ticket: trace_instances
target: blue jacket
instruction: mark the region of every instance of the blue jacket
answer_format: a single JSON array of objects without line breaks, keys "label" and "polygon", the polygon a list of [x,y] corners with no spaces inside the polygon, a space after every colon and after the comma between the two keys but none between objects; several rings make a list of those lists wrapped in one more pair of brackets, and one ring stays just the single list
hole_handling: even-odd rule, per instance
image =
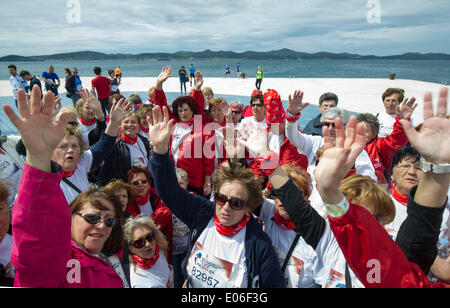
[{"label": "blue jacket", "polygon": [[309,121],[305,127],[302,131],[305,134],[309,135],[313,135],[322,136],[322,124],[320,120],[322,114],[320,112],[316,117]]},{"label": "blue jacket", "polygon": [[[206,227],[213,216],[215,211],[215,204],[211,201],[202,197],[191,194],[179,186],[172,160],[168,154],[160,155],[152,152],[151,165],[151,169],[157,193],[166,205],[173,213],[176,216],[188,226],[190,230],[190,239],[188,251],[192,250],[193,245]],[[245,240],[246,265],[248,274],[248,288],[285,288],[285,282],[278,259],[273,249],[271,241],[267,235],[263,232],[261,227],[252,215],[247,225]],[[188,254],[182,265],[185,277],[187,277],[186,268],[187,260],[190,254]]]}]

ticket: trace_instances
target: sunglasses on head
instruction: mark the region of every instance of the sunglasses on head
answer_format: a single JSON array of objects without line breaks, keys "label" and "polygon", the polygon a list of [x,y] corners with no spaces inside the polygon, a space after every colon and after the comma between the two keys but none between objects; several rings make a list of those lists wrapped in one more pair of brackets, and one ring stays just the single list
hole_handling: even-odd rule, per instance
[{"label": "sunglasses on head", "polygon": [[228,202],[229,205],[231,209],[236,210],[241,210],[244,208],[245,202],[246,201],[240,200],[242,199],[232,197],[232,198],[229,199],[224,195],[220,193],[218,193],[214,195],[215,203],[220,206],[222,207],[223,206]]},{"label": "sunglasses on head", "polygon": [[139,181],[133,181],[132,184],[136,186],[140,184],[144,184],[144,185],[148,183],[148,181],[146,180],[143,180]]},{"label": "sunglasses on head", "polygon": [[118,219],[116,218],[102,218],[98,215],[94,214],[88,214],[76,213],[76,215],[78,215],[82,217],[88,223],[92,225],[95,225],[99,223],[103,220],[106,226],[108,227],[112,227],[116,225],[118,221]]},{"label": "sunglasses on head", "polygon": [[151,243],[154,239],[155,235],[153,231],[143,238],[137,240],[130,244],[133,246],[138,249],[139,249],[145,246],[146,242],[147,242]]}]

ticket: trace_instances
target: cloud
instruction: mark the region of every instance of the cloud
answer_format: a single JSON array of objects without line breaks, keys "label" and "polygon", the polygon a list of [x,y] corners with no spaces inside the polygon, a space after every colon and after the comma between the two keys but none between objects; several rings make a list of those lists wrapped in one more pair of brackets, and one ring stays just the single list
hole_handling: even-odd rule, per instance
[{"label": "cloud", "polygon": [[[235,1],[211,0],[207,2],[198,0],[181,0],[153,1],[143,0],[121,1],[99,0],[95,1],[79,0],[81,23],[68,23],[67,16],[71,9],[67,7],[68,1],[78,0],[37,0],[27,2],[23,1],[4,7],[0,15],[0,26],[2,30],[0,41],[0,55],[14,54],[31,55],[82,50],[92,50],[111,53],[174,52],[181,50],[199,51],[206,49],[243,52],[248,50],[263,51],[285,48],[308,52],[328,51],[333,52],[350,52],[364,54],[396,54],[410,51],[449,52],[450,42],[441,38],[450,36],[450,28],[447,21],[450,4],[447,0],[419,1],[350,0],[346,1],[316,0],[247,0]],[[373,7],[366,5],[370,2],[379,3],[380,23],[369,23],[367,15]]]}]

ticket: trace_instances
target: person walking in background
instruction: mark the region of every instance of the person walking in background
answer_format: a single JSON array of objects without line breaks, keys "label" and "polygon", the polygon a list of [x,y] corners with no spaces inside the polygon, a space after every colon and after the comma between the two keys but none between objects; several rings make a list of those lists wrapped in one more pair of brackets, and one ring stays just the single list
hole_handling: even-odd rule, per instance
[{"label": "person walking in background", "polygon": [[117,75],[113,69],[107,70],[110,77],[111,89],[111,96],[115,94],[120,94],[120,91],[118,87],[120,84],[120,77],[117,77]]},{"label": "person walking in background", "polygon": [[115,76],[118,80],[119,84],[120,84],[122,76],[121,70],[119,65],[114,71],[115,72]]},{"label": "person walking in background", "polygon": [[40,80],[33,75],[27,71],[23,70],[25,71],[21,71],[20,76],[21,78],[27,82],[29,82],[29,91],[30,93],[36,83],[37,86],[38,85],[42,92],[42,88]]},{"label": "person walking in background", "polygon": [[97,91],[97,96],[102,106],[103,113],[106,115],[107,107],[108,103],[108,99],[111,93],[111,83],[109,79],[109,78],[102,76],[101,73],[102,71],[100,67],[96,66],[93,70],[96,76],[91,82],[93,92]]},{"label": "person walking in background", "polygon": [[190,64],[189,71],[190,69],[190,77],[189,79],[190,83],[190,87],[192,87],[192,82],[195,77],[195,74],[196,70],[194,66],[192,65],[194,64]]},{"label": "person walking in background", "polygon": [[187,73],[184,66],[181,66],[181,67],[178,73],[180,80],[180,92],[183,93],[183,88],[184,86],[184,91],[186,94],[186,83],[189,79],[187,75]]},{"label": "person walking in background", "polygon": [[80,78],[78,75],[78,69],[74,67],[71,73],[71,74],[66,77],[66,81],[65,86],[67,92],[66,95],[68,97],[72,100],[73,106],[75,107],[79,99],[81,99],[82,83]]},{"label": "person walking in background", "polygon": [[45,88],[47,91],[51,91],[56,95],[54,96],[58,96],[58,88],[60,85],[60,80],[58,76],[54,71],[54,69],[53,65],[49,65],[48,71],[42,73],[42,78],[45,83]]},{"label": "person walking in background", "polygon": [[238,78],[242,77],[241,76],[241,69],[240,64],[239,62],[236,66],[237,79]]},{"label": "person walking in background", "polygon": [[263,70],[262,72],[262,67],[260,66],[258,66],[258,69],[256,73],[256,84],[255,84],[257,89],[260,90],[261,85],[264,75]]},{"label": "person walking in background", "polygon": [[20,89],[24,89],[26,92],[26,87],[28,87],[28,85],[26,81],[21,77],[17,74],[17,67],[13,64],[12,64],[8,66],[8,70],[11,75],[9,79],[12,87],[14,99],[15,99],[15,104],[17,108],[17,90]]},{"label": "person walking in background", "polygon": [[227,75],[231,75],[230,76],[232,79],[232,74],[231,74],[229,65],[226,65],[225,72],[225,77],[227,77]]}]

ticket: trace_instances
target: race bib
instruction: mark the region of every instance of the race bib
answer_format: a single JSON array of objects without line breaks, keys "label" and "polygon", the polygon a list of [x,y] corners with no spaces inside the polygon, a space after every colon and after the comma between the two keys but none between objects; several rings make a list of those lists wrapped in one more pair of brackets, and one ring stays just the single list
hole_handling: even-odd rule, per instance
[{"label": "race bib", "polygon": [[82,91],[82,87],[81,84],[78,84],[76,88],[77,90],[77,92],[81,92]]},{"label": "race bib", "polygon": [[221,259],[209,254],[198,241],[193,248],[188,262],[187,269],[189,277],[190,286],[194,288],[241,288],[243,285],[245,270],[244,266]]},{"label": "race bib", "polygon": [[117,92],[118,90],[118,86],[116,85],[111,85],[111,92]]},{"label": "race bib", "polygon": [[1,148],[0,151],[0,179],[2,180],[6,180],[20,170],[20,169],[16,164],[10,157],[10,156],[5,153]]}]

